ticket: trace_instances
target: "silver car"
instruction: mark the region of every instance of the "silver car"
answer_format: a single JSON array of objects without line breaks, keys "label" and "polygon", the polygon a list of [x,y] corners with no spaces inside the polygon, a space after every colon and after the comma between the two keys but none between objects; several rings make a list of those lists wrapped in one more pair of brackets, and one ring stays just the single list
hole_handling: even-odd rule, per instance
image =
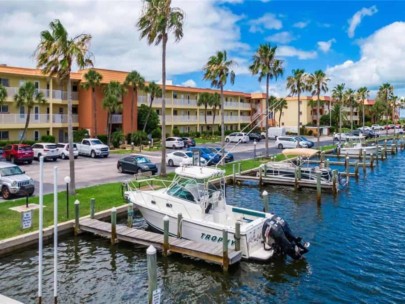
[{"label": "silver car", "polygon": [[35,188],[33,179],[26,175],[24,171],[20,167],[16,165],[4,162],[0,162],[0,184],[2,197],[5,199],[10,199],[14,195],[27,196],[31,196],[34,192]]}]

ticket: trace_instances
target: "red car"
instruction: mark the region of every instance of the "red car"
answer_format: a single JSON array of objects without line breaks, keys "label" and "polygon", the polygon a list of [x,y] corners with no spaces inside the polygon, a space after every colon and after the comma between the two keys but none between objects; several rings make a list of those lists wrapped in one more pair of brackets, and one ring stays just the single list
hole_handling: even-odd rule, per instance
[{"label": "red car", "polygon": [[4,147],[3,156],[6,160],[10,161],[13,163],[22,163],[26,162],[29,164],[33,163],[32,162],[34,157],[34,153],[32,147],[28,145],[24,144],[10,144]]}]

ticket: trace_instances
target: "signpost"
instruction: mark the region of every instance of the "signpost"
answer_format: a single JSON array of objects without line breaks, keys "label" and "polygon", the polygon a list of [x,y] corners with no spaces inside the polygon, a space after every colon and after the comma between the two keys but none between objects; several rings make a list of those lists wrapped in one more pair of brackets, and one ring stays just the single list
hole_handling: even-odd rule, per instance
[{"label": "signpost", "polygon": [[21,215],[21,225],[22,229],[28,229],[32,227],[32,210],[27,210],[29,211],[22,212]]},{"label": "signpost", "polygon": [[198,166],[202,165],[200,163],[200,151],[196,150],[193,151],[192,162],[193,166]]}]

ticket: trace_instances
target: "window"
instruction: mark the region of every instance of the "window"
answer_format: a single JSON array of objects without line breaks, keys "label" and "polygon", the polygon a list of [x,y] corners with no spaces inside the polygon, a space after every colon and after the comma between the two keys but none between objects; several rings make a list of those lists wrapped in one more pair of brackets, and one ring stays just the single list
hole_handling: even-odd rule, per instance
[{"label": "window", "polygon": [[8,140],[9,138],[9,131],[0,131],[0,140]]},{"label": "window", "polygon": [[39,120],[39,108],[40,107],[36,106],[34,108],[34,120]]},{"label": "window", "polygon": [[78,92],[78,87],[77,83],[76,83],[72,85],[72,92]]},{"label": "window", "polygon": [[25,107],[24,106],[20,106],[19,113],[20,111],[20,118],[23,119],[25,118]]},{"label": "window", "polygon": [[174,116],[177,116],[178,115],[177,110],[174,110],[173,113]]},{"label": "window", "polygon": [[178,96],[176,92],[173,92],[173,98],[176,99],[178,98]]},{"label": "window", "polygon": [[158,109],[156,109],[156,113],[159,115],[161,115],[161,111]]},{"label": "window", "polygon": [[0,108],[0,113],[7,113],[10,111],[8,109],[8,105],[1,105]]},{"label": "window", "polygon": [[1,83],[4,87],[8,87],[9,85],[9,79],[4,78],[0,78],[0,85]]},{"label": "window", "polygon": [[40,139],[40,132],[37,130],[35,130],[34,133],[34,140],[37,141]]}]

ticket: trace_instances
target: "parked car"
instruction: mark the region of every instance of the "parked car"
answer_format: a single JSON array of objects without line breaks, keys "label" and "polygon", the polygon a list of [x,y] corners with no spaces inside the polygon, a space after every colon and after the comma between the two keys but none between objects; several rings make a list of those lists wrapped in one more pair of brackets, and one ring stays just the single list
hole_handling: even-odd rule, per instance
[{"label": "parked car", "polygon": [[276,146],[278,149],[291,148],[297,148],[299,147],[304,148],[308,148],[307,143],[308,142],[302,141],[299,137],[293,136],[278,136],[276,140]]},{"label": "parked car", "polygon": [[298,137],[300,138],[300,141],[305,142],[308,148],[312,148],[314,146],[314,142],[310,140],[303,136]]},{"label": "parked car", "polygon": [[248,143],[250,139],[249,140],[249,136],[242,132],[234,132],[225,137],[225,141],[228,142],[237,142]]},{"label": "parked car", "polygon": [[14,164],[10,164],[5,162],[0,162],[0,186],[2,197],[5,199],[9,199],[15,195],[30,196],[35,192],[35,187],[33,179],[26,175],[24,171],[18,166]]},{"label": "parked car", "polygon": [[182,139],[184,142],[184,146],[185,148],[192,147],[196,146],[195,140],[193,138],[189,137],[182,137]]},{"label": "parked car", "polygon": [[364,132],[374,130],[370,127],[366,126],[362,127],[359,127],[358,130],[361,130],[359,131]]},{"label": "parked car", "polygon": [[220,161],[220,157],[219,155],[212,152],[209,148],[205,147],[199,147],[195,146],[197,147],[190,147],[189,146],[188,151],[194,152],[192,151],[199,151],[201,157],[205,159],[207,163],[207,165],[212,165],[216,164]]},{"label": "parked car", "polygon": [[174,148],[172,149],[183,148],[184,146],[184,142],[182,138],[180,137],[167,137],[166,140],[165,144],[166,148]]},{"label": "parked car", "polygon": [[381,126],[377,124],[374,124],[370,127],[374,130],[384,130],[384,126]]},{"label": "parked car", "polygon": [[363,136],[364,135],[366,139],[373,138],[379,138],[377,137],[381,136],[372,130],[367,130],[363,132]]},{"label": "parked car", "polygon": [[4,161],[5,159],[3,154],[4,152],[4,150],[1,146],[0,148],[0,161]]},{"label": "parked car", "polygon": [[[225,150],[224,149],[225,159],[225,163],[231,162],[234,161],[234,155],[231,153]],[[222,159],[222,152],[221,148],[217,147],[211,147],[213,148],[209,148],[212,152],[218,154]]]},{"label": "parked car", "polygon": [[248,135],[250,140],[256,140],[256,142],[259,142],[262,138],[262,136],[260,134],[256,133],[249,133],[249,135]]},{"label": "parked car", "polygon": [[[57,145],[59,157],[62,159],[68,159],[69,157],[69,144],[67,143],[58,143]],[[74,142],[73,144],[73,154],[75,159],[77,159],[79,154],[79,152],[76,144]]]},{"label": "parked car", "polygon": [[[172,152],[166,155],[168,166],[172,167],[175,166],[188,165],[192,165],[193,163],[193,152],[189,151],[175,151],[177,152]],[[199,164],[194,164],[196,165],[205,166],[207,165],[207,161],[202,157],[200,157]]]},{"label": "parked car", "polygon": [[[277,139],[277,137],[281,136],[285,136],[286,134],[286,128],[284,127],[269,127],[268,130],[268,138],[271,139]],[[263,132],[261,134],[262,138],[265,138],[266,134],[267,133]]]},{"label": "parked car", "polygon": [[89,156],[93,158],[98,157],[103,157],[107,158],[109,155],[109,147],[103,143],[100,139],[96,138],[84,138],[81,143],[76,143],[77,148],[79,152],[79,155]]},{"label": "parked car", "polygon": [[33,163],[32,162],[34,157],[34,153],[32,147],[28,145],[24,144],[9,144],[4,147],[3,155],[4,157],[7,161],[11,161],[13,163],[22,163],[26,162],[29,164]]},{"label": "parked car", "polygon": [[343,141],[352,140],[358,140],[365,139],[365,136],[358,130],[354,130],[353,132],[347,133],[335,133],[334,136],[334,141],[339,141],[339,140]]},{"label": "parked car", "polygon": [[158,169],[156,165],[157,164],[152,163],[148,158],[142,155],[129,155],[118,160],[117,164],[117,168],[120,173],[129,172],[127,173],[132,173],[136,174],[140,172],[146,172],[150,171],[154,176],[158,171]]},{"label": "parked car", "polygon": [[56,161],[59,157],[59,153],[56,144],[50,143],[37,143],[33,145],[32,144],[32,148],[34,153],[34,159],[37,159],[39,162],[40,157],[43,156],[45,161],[46,160],[51,160]]}]

